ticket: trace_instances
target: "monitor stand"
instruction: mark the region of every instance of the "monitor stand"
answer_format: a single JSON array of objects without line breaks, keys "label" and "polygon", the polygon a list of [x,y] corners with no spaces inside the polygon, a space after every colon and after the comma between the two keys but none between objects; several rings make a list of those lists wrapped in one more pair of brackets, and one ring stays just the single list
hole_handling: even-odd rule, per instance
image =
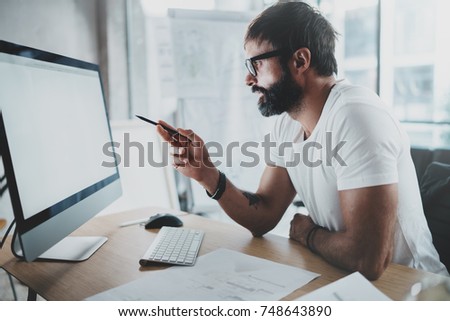
[{"label": "monitor stand", "polygon": [[83,261],[89,258],[93,254],[107,241],[107,237],[101,236],[68,236],[56,244],[37,258],[41,259],[52,260],[75,261]]},{"label": "monitor stand", "polygon": [[[38,259],[50,260],[65,261],[82,261],[86,260],[93,254],[107,241],[107,237],[101,236],[68,236],[63,239],[38,257]],[[19,244],[19,249],[16,249],[17,254],[22,255],[22,251]]]}]

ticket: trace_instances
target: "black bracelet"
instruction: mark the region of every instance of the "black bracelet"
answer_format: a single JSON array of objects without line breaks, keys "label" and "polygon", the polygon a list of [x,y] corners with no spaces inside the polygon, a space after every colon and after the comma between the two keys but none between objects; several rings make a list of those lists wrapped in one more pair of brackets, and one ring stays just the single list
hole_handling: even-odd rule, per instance
[{"label": "black bracelet", "polygon": [[321,226],[317,225],[315,225],[308,233],[306,240],[306,244],[309,250],[312,252],[316,254],[319,254],[315,248],[313,244],[313,238],[318,229],[323,229]]},{"label": "black bracelet", "polygon": [[215,200],[219,200],[224,192],[226,187],[226,177],[224,173],[220,171],[219,172],[219,179],[216,190],[215,191],[213,194],[211,194],[206,190],[207,195],[211,198]]}]

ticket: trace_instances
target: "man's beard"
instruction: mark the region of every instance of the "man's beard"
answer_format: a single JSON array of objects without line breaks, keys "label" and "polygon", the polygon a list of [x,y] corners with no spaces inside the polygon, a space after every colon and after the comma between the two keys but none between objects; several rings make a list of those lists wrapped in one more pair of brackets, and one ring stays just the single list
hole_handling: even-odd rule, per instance
[{"label": "man's beard", "polygon": [[252,88],[252,92],[259,92],[263,93],[263,98],[262,96],[258,103],[259,110],[263,116],[267,117],[275,115],[279,115],[284,112],[289,112],[301,107],[301,104],[304,94],[303,88],[296,84],[289,72],[284,69],[281,79],[276,83],[272,85],[268,90],[254,85]]}]

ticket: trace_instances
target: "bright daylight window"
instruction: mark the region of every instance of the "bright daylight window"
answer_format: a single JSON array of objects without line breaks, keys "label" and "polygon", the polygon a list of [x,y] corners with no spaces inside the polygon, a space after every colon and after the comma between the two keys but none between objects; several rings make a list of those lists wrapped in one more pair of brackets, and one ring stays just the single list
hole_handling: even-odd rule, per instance
[{"label": "bright daylight window", "polygon": [[377,92],[386,103],[392,106],[399,119],[403,122],[410,135],[412,145],[433,148],[447,148],[450,144],[450,76],[448,78],[450,49],[447,32],[450,28],[450,21],[446,16],[450,8],[450,2],[443,0],[321,0],[320,5],[321,10],[331,21],[340,34],[336,55],[339,63],[339,78],[345,78],[355,84],[368,87]]},{"label": "bright daylight window", "polygon": [[[433,148],[448,148],[450,144],[450,78],[447,74],[450,70],[450,43],[446,32],[450,29],[450,20],[446,17],[450,9],[450,1],[446,0],[317,0],[307,2],[313,5],[317,5],[332,23],[340,34],[336,52],[339,69],[339,78],[345,78],[354,84],[371,88],[389,105],[393,107],[396,115],[404,124],[410,136],[412,145]],[[249,2],[237,0],[170,0],[160,1],[140,0],[146,12],[156,16],[165,16],[168,8],[177,8],[211,10],[230,10],[237,11],[256,10],[256,6],[249,6]],[[266,6],[273,4],[275,0],[262,0],[258,3]]]}]

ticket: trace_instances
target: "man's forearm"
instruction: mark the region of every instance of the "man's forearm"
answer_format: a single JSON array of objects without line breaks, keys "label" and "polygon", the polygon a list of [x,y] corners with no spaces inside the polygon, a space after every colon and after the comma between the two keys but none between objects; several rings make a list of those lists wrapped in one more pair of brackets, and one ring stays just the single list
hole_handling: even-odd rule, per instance
[{"label": "man's forearm", "polygon": [[316,225],[310,216],[296,214],[291,223],[290,237],[304,244],[332,264],[350,271],[358,271],[370,279],[377,279],[383,272],[391,261],[394,250],[394,241],[397,207],[397,184],[389,184],[341,191],[339,192],[341,209],[344,218],[339,231],[332,231],[322,228],[314,230]]},{"label": "man's forearm", "polygon": [[316,230],[310,242],[309,247],[316,253],[321,256],[330,263],[337,266],[350,271],[358,271],[369,279],[374,280],[379,278],[391,260],[392,251],[384,251],[372,246],[363,240],[356,240],[350,236],[345,232],[331,232],[325,229],[321,228]]},{"label": "man's forearm", "polygon": [[[256,193],[241,190],[235,186],[230,180],[226,180],[225,188],[218,201],[223,210],[236,222],[251,231],[254,236],[261,236],[274,228],[281,218],[292,201],[295,195],[295,190],[290,182],[289,177],[285,169],[279,168],[266,168],[261,178],[260,184]],[[219,187],[219,180],[220,176],[217,168],[208,168],[202,171],[202,179],[198,181],[208,192],[212,196]]]},{"label": "man's forearm", "polygon": [[270,203],[259,194],[241,190],[233,185],[228,179],[226,185],[226,189],[219,201],[219,203],[222,208],[234,221],[251,231],[254,236],[261,236],[274,228],[281,218],[284,212],[278,213],[274,213],[273,208],[269,206]]}]

